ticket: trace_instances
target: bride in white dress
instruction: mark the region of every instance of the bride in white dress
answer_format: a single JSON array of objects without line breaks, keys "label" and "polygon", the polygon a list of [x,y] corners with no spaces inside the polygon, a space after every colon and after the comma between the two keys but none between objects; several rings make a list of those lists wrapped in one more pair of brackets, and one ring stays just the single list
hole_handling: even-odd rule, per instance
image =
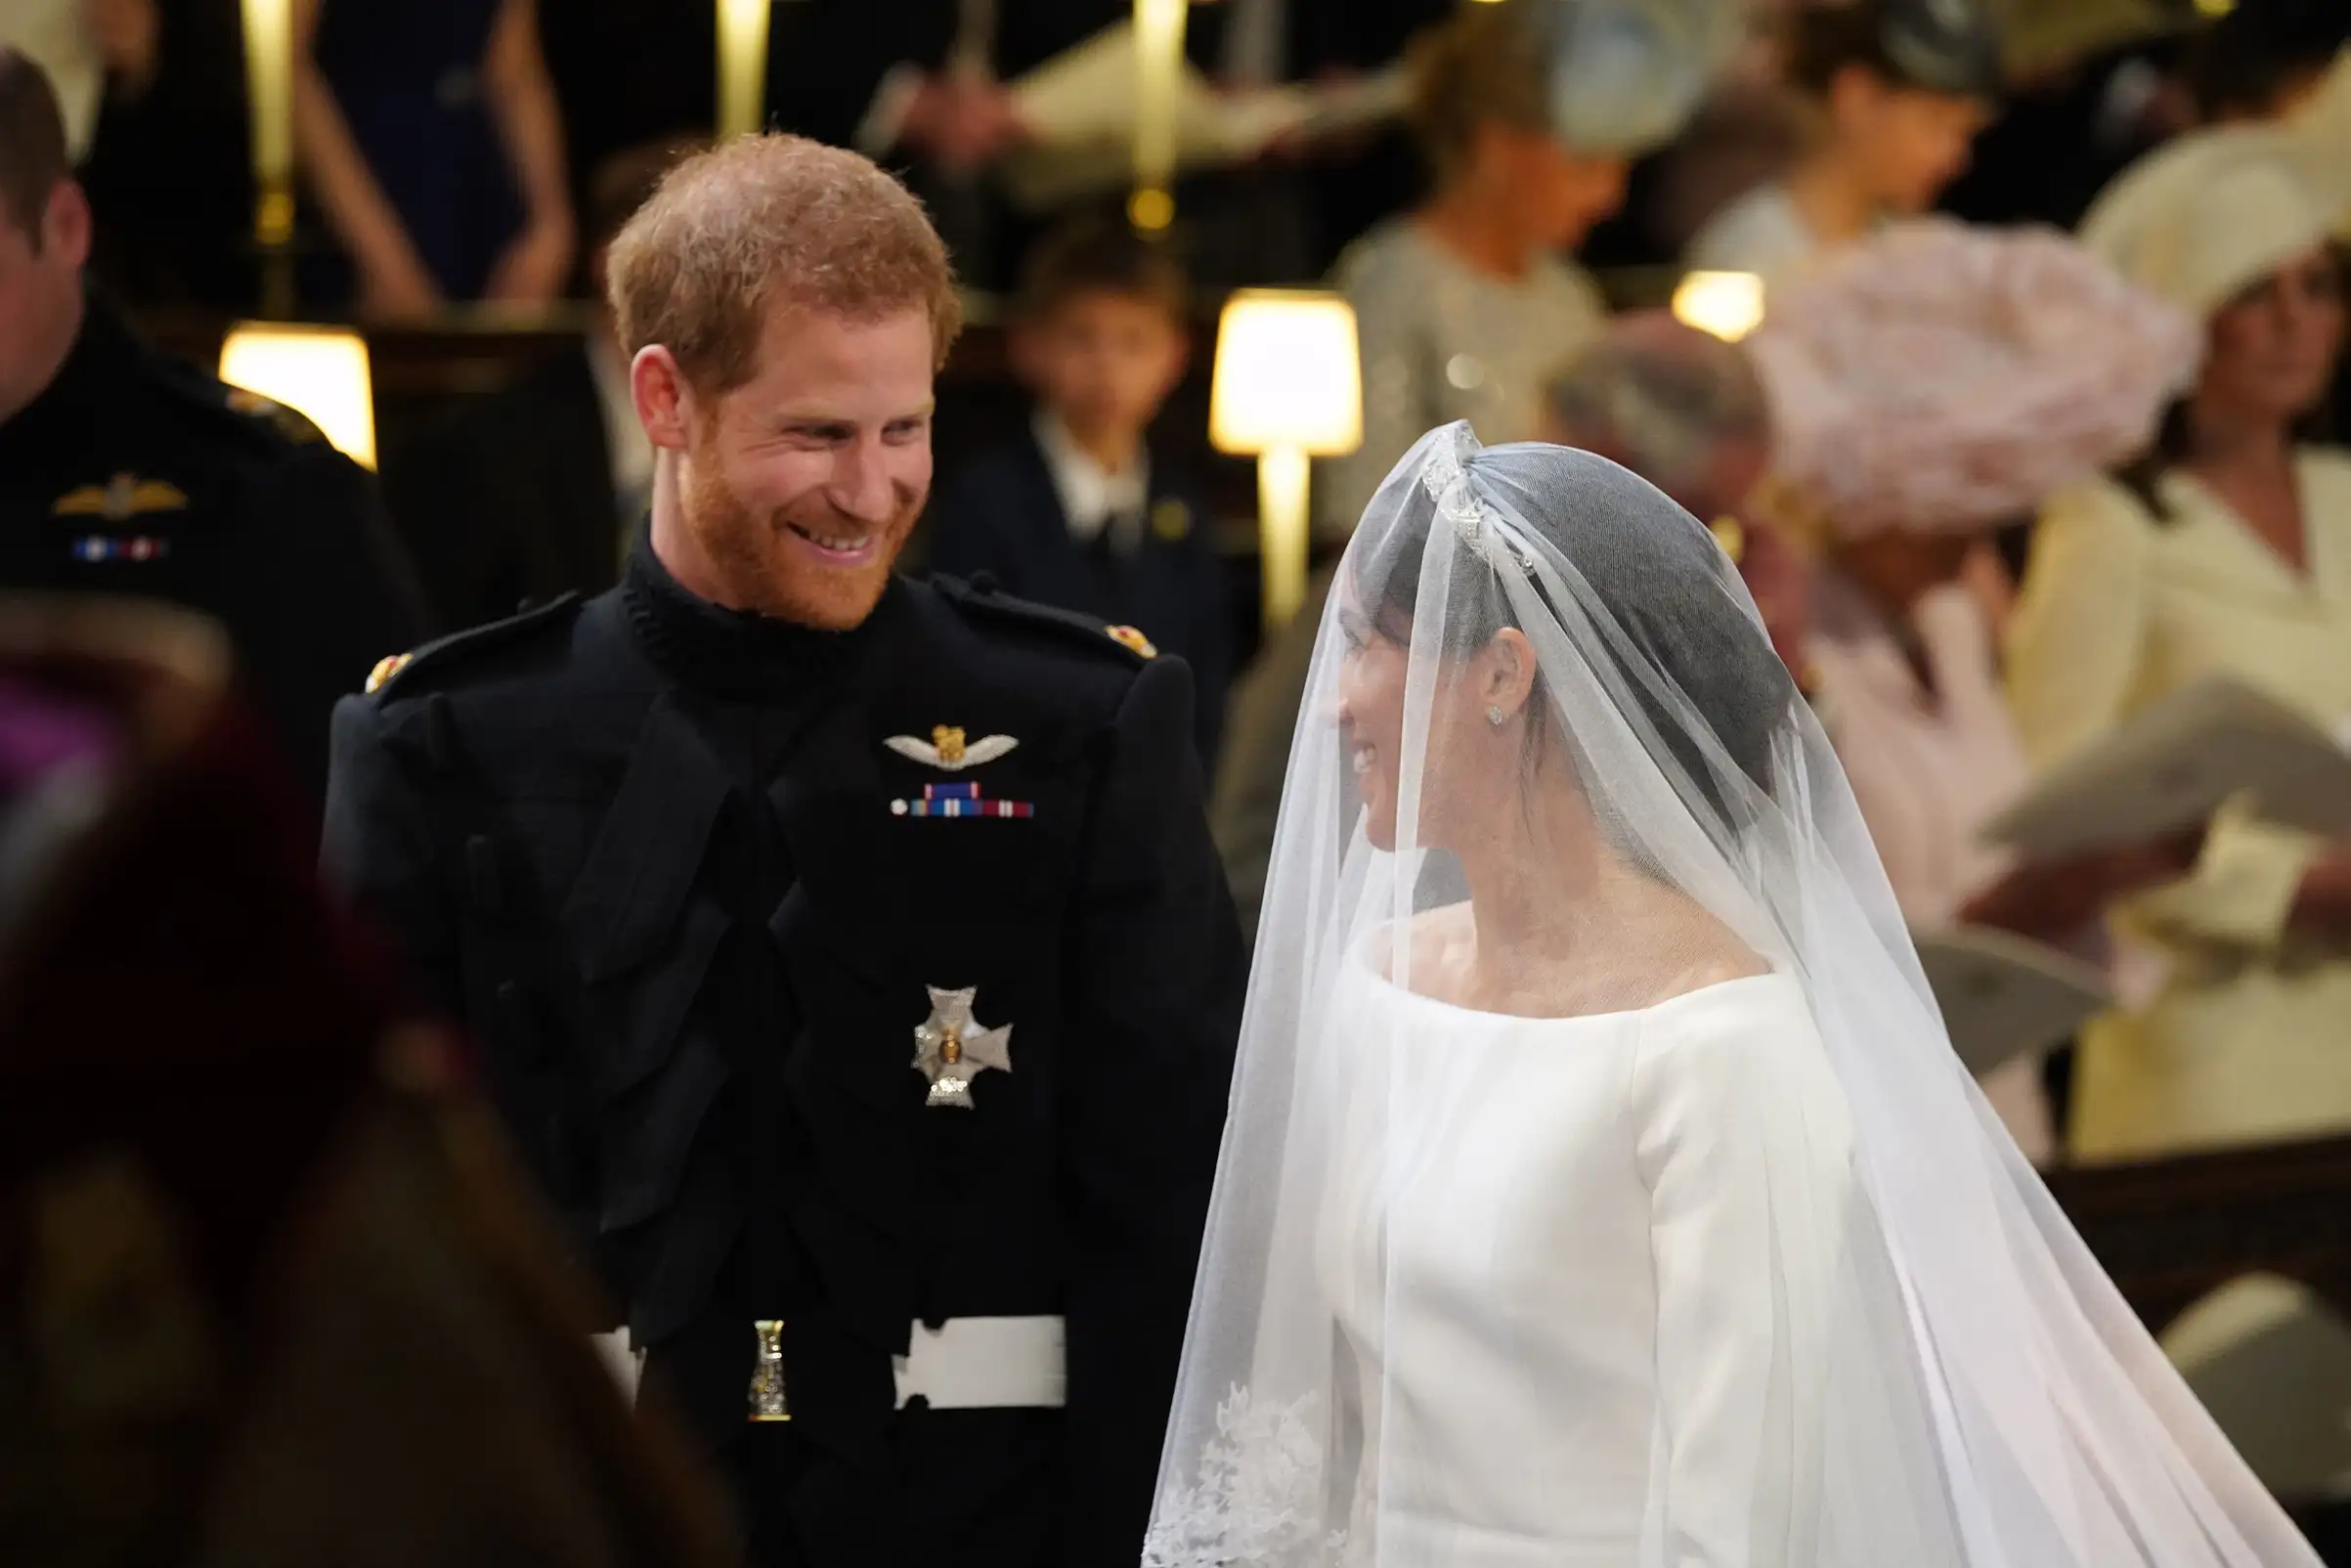
[{"label": "bride in white dress", "polygon": [[1351,545],[1326,615],[1284,796],[1220,1174],[1146,1561],[1154,1568],[2219,1568],[2318,1562],[2177,1381],[1955,1061],[1843,776],[1710,532],[1637,478],[1590,455],[1534,445],[1482,450],[1459,424],[1424,437],[1380,489]]}]

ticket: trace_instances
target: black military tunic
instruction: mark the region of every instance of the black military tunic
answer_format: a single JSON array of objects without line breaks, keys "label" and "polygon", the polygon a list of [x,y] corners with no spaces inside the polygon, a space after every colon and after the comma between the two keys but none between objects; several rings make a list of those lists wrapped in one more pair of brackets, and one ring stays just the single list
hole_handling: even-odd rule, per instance
[{"label": "black military tunic", "polygon": [[367,473],[333,449],[300,414],[236,389],[143,343],[104,299],[93,292],[78,340],[60,372],[38,398],[0,425],[0,589],[153,597],[213,615],[228,629],[246,682],[315,805],[323,792],[333,703],[362,685],[374,659],[421,635],[422,603]]},{"label": "black military tunic", "polygon": [[[1130,652],[1096,626],[955,583],[896,581],[857,632],[825,633],[719,610],[684,593],[641,545],[621,588],[446,640],[337,714],[327,830],[329,871],[390,923],[446,1006],[472,1022],[510,1124],[579,1240],[615,1287],[634,1341],[733,1473],[761,1564],[1132,1564],[1155,1475],[1227,1093],[1246,959],[1202,816],[1186,669]],[[899,1410],[893,1367],[919,1322],[1034,1315],[1067,1320],[1067,1409]],[[978,1024],[1010,1027],[1010,1070],[980,1074],[970,1110],[931,1106],[915,1050],[936,987],[975,987]],[[760,1319],[782,1319],[791,1424],[747,1422]]]}]

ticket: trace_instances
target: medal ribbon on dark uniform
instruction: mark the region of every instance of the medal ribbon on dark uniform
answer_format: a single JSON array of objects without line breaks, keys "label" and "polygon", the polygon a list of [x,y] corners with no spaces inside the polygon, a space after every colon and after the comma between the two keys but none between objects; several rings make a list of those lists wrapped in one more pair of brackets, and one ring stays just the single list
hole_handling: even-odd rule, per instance
[{"label": "medal ribbon on dark uniform", "polygon": [[926,785],[920,800],[894,799],[889,804],[892,814],[899,816],[953,818],[1026,818],[1034,816],[1033,803],[984,799],[980,784],[968,783]]}]

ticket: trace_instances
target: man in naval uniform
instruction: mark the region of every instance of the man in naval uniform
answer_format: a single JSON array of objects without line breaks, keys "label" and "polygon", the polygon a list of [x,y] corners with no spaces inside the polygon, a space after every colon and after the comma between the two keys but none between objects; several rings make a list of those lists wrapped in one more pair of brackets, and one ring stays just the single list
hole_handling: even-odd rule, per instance
[{"label": "man in naval uniform", "polygon": [[681,164],[612,245],[609,283],[638,415],[658,453],[650,529],[615,591],[563,601],[422,649],[337,710],[327,841],[329,870],[393,929],[444,1006],[469,1022],[514,1136],[625,1309],[628,1339],[730,1474],[758,1564],[1110,1565],[1137,1560],[1175,1374],[1238,1032],[1245,954],[1203,819],[1187,671],[1131,634],[947,580],[918,585],[891,572],[930,486],[932,381],[959,322],[945,250],[904,189],[855,153],[777,135],[740,140]]},{"label": "man in naval uniform", "polygon": [[314,819],[326,779],[329,713],[391,639],[410,640],[426,631],[422,599],[369,475],[332,448],[301,414],[235,388],[148,345],[82,275],[93,238],[90,206],[67,162],[65,131],[54,90],[30,57],[0,44],[0,591],[164,600],[216,617],[230,634],[240,673],[292,765]]}]

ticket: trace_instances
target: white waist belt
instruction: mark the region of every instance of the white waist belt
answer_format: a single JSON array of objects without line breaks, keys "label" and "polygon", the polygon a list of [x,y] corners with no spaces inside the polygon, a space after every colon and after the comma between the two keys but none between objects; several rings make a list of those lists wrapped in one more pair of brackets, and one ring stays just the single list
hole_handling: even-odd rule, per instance
[{"label": "white waist belt", "polygon": [[936,1331],[919,1323],[913,1326],[909,1355],[893,1358],[899,1409],[921,1396],[935,1410],[1023,1407],[1059,1409],[1066,1404],[1066,1328],[1059,1316],[979,1317],[949,1320]]},{"label": "white waist belt", "polygon": [[[893,1357],[897,1407],[903,1409],[918,1395],[933,1409],[1061,1408],[1066,1404],[1066,1334],[1064,1319],[1056,1316],[980,1317],[949,1320],[936,1331],[915,1323],[908,1356]],[[627,1328],[593,1335],[595,1348],[629,1401],[633,1403],[645,1353],[632,1348]]]}]

